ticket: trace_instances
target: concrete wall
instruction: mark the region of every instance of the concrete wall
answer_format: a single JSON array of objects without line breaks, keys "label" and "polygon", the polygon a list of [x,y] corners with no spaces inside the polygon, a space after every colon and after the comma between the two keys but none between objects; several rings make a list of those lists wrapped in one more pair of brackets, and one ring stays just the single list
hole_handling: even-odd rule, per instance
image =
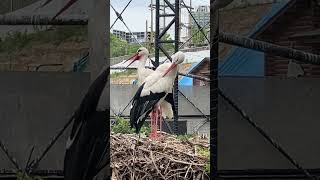
[{"label": "concrete wall", "polygon": [[[206,119],[197,118],[195,119],[186,119],[187,123],[187,133],[189,134],[193,134],[193,133],[209,135],[210,133],[210,122],[206,121]],[[182,117],[181,119],[183,119]]]},{"label": "concrete wall", "polygon": [[[320,121],[319,122],[320,113],[319,109],[320,103],[320,96],[318,92],[320,91],[320,79],[311,78],[288,79],[272,77],[263,78],[245,77],[224,77],[220,79],[219,84],[222,90],[229,96],[246,112],[248,116],[268,133],[276,141],[298,162],[305,168],[320,168],[320,158],[319,154],[320,150],[320,135],[319,131]],[[237,112],[228,104],[219,97],[218,142],[218,149],[219,169],[288,169],[295,169],[290,163],[245,120],[241,118]]]},{"label": "concrete wall", "polygon": [[[44,149],[52,138],[61,129],[80,102],[89,84],[89,73],[37,73],[31,72],[27,73],[23,72],[0,72],[0,139],[5,144],[21,166],[24,167],[32,146],[35,145],[34,157],[39,155],[39,151]],[[53,147],[40,164],[40,169],[62,170],[66,139],[69,134],[69,128]],[[14,167],[8,161],[3,152],[0,149],[0,169],[9,169]]]},{"label": "concrete wall", "polygon": [[[3,13],[11,12],[11,8],[14,11],[18,9],[22,8],[38,1],[40,0],[1,0],[0,3],[0,14],[5,14]],[[12,5],[11,3],[12,1]]]}]

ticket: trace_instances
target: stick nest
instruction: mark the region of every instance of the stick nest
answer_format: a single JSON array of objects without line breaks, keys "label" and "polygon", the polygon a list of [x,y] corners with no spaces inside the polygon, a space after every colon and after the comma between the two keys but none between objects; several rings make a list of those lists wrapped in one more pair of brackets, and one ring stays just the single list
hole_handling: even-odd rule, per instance
[{"label": "stick nest", "polygon": [[190,139],[180,140],[176,136],[161,132],[161,137],[157,140],[151,140],[147,137],[140,137],[135,134],[111,134],[111,158],[112,180],[131,179],[131,180],[154,179],[164,179],[168,180],[175,179],[210,179],[204,169],[206,165],[209,161],[208,156],[197,153],[199,147],[205,148],[209,149],[209,143],[208,139],[194,138]]}]

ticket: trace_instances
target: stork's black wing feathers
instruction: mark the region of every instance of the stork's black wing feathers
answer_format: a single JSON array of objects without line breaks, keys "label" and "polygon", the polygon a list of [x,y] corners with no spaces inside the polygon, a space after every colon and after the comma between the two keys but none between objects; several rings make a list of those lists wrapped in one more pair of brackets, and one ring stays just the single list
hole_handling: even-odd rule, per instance
[{"label": "stork's black wing feathers", "polygon": [[171,104],[172,109],[174,114],[176,114],[175,102],[174,101],[173,93],[168,93],[165,99],[164,100]]},{"label": "stork's black wing feathers", "polygon": [[167,94],[164,92],[156,93],[150,92],[150,95],[140,97],[142,89],[143,89],[144,85],[143,83],[139,88],[134,97],[132,105],[133,105],[132,109],[130,111],[130,123],[132,128],[135,127],[136,131],[138,134],[142,126],[149,114],[153,109],[155,105],[159,102],[159,100],[165,96]]},{"label": "stork's black wing feathers", "polygon": [[67,148],[64,161],[64,180],[72,180],[76,179],[81,180],[88,180],[93,178],[99,167],[99,162],[104,155],[109,143],[109,137],[106,119],[109,117],[109,110],[101,111],[98,112],[96,109],[98,105],[101,95],[104,89],[109,77],[109,69],[105,69],[90,86],[79,107],[74,115],[74,121],[70,136],[67,143]]},{"label": "stork's black wing feathers", "polygon": [[90,86],[81,103],[79,108],[77,110],[74,115],[74,123],[71,132],[70,138],[74,138],[75,133],[79,127],[80,123],[87,120],[96,110],[100,97],[109,77],[109,69],[105,69]]},{"label": "stork's black wing feathers", "polygon": [[91,180],[96,176],[97,172],[101,165],[101,159],[106,158],[106,152],[109,148],[109,138],[108,140],[109,135],[107,129],[107,124],[105,120],[109,117],[108,112],[95,112],[83,125],[81,129],[75,138],[74,142],[70,148],[66,152],[64,164],[64,179],[68,180],[72,180],[76,179],[81,180]]}]

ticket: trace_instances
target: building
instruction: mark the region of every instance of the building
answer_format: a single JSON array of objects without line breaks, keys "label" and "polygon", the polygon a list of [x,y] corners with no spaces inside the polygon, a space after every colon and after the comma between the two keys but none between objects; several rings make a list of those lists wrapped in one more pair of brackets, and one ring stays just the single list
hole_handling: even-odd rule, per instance
[{"label": "building", "polygon": [[[192,12],[192,16],[193,15],[195,19],[201,27],[203,27],[209,23],[210,21],[210,6],[198,6],[196,9],[196,11]],[[193,19],[192,17],[191,25],[192,27],[196,27],[197,29],[197,25]]]},{"label": "building", "polygon": [[127,33],[124,31],[117,30],[113,30],[113,33],[115,36],[124,40],[127,40],[128,36],[127,38]]},{"label": "building", "polygon": [[[250,31],[246,36],[251,38],[260,40],[291,48],[297,49],[316,54],[320,54],[320,33],[319,29],[320,23],[320,7],[315,5],[315,1],[290,0],[272,4],[271,8]],[[268,54],[249,49],[238,47],[234,47],[226,53],[227,55],[222,58],[222,61],[219,66],[219,75],[242,76],[268,76],[297,77],[301,76],[306,77],[320,77],[320,67],[315,65],[299,63],[289,59]],[[296,74],[291,73],[296,70]]]},{"label": "building", "polygon": [[[292,0],[287,5],[287,6],[282,9],[267,23],[265,27],[256,32],[255,36],[257,39],[287,47],[296,49],[315,54],[320,54],[320,7],[316,5],[314,1]],[[320,77],[320,66],[302,63],[289,59],[268,54],[264,54],[265,68],[264,66],[265,76],[292,76],[292,62],[303,71],[295,76],[299,75],[303,77]]]},{"label": "building", "polygon": [[[315,6],[314,1],[292,0],[287,1],[282,1],[277,3],[260,5],[248,7],[244,9],[234,9],[226,11],[222,11],[220,26],[221,31],[229,32],[272,43],[316,54],[320,54],[320,11],[319,6]],[[285,58],[276,56],[253,50],[240,47],[234,47],[221,43],[219,49],[219,76],[261,76],[304,77],[320,77],[320,67],[315,65],[301,63]],[[198,67],[190,70],[198,75],[202,74],[204,75],[208,72],[207,61],[202,61],[192,67]],[[200,82],[193,82],[192,78],[185,77],[181,81],[188,85],[200,85]],[[239,21],[242,19],[247,19],[244,21]],[[231,23],[235,21],[239,24]]]},{"label": "building", "polygon": [[143,43],[149,40],[147,39],[150,39],[150,33],[149,31],[146,37],[146,32],[132,32],[132,34],[128,32],[117,30],[113,30],[113,34],[117,36],[117,37],[127,41],[129,43],[137,43],[136,40],[140,41],[139,42],[139,43]]},{"label": "building", "polygon": [[[187,73],[187,74],[191,74],[195,75],[209,78],[210,73],[209,72],[209,57],[207,57],[205,58],[199,62],[193,64],[189,69]],[[208,82],[188,77],[184,77],[179,80],[179,85],[190,86],[208,86],[211,84]]]}]

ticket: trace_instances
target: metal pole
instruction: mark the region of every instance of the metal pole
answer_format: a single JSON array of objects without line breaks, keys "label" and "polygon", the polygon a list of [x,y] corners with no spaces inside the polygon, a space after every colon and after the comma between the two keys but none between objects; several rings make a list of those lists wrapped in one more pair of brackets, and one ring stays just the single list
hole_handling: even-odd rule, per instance
[{"label": "metal pole", "polygon": [[148,21],[146,19],[146,25],[145,38],[145,42],[148,43]]},{"label": "metal pole", "polygon": [[150,4],[151,12],[151,30],[150,43],[151,41],[150,48],[151,46],[151,45],[154,40],[154,34],[153,27],[154,23],[153,16],[153,0],[151,0],[151,6]]},{"label": "metal pole", "polygon": [[[179,51],[180,33],[180,0],[175,0],[175,37],[174,42],[175,40],[175,52]],[[178,77],[176,77],[174,87],[174,98],[175,106],[176,110],[174,116],[174,131],[176,135],[178,132]]]},{"label": "metal pole", "polygon": [[[188,17],[189,22],[188,31],[188,37],[189,39],[192,35],[192,24],[191,17],[192,19],[191,14],[189,14],[189,19]],[[190,12],[192,12],[192,0],[190,0]],[[188,45],[188,47],[191,47],[191,42],[189,42]]]},{"label": "metal pole", "polygon": [[251,49],[269,54],[296,60],[300,62],[313,64],[316,65],[320,65],[320,55],[315,54],[306,52],[301,50],[294,49],[287,47],[282,46],[254,39],[229,33],[220,32],[219,37],[219,41],[225,43]]},{"label": "metal pole", "polygon": [[[210,85],[210,121],[210,152],[211,150],[210,159],[210,175],[214,180],[218,178],[218,156],[217,145],[218,138],[217,134],[218,128],[218,63],[219,49],[218,36],[219,30],[218,15],[218,11],[213,10],[215,11],[211,11],[210,18],[210,24],[214,26],[215,24],[216,26],[217,27],[213,27],[211,32],[210,33],[210,46],[211,44],[210,53],[210,80],[211,78]],[[210,0],[210,8],[213,9],[213,4],[215,0]]]},{"label": "metal pole", "polygon": [[159,65],[159,41],[160,41],[159,37],[160,31],[159,33],[160,29],[160,0],[156,0],[156,24],[155,41],[155,63],[156,69]]},{"label": "metal pole", "polygon": [[13,0],[11,0],[10,5],[10,11],[13,12]]},{"label": "metal pole", "polygon": [[65,16],[63,18],[51,19],[53,18],[49,16],[37,15],[30,15],[32,16],[26,15],[0,15],[0,25],[87,25],[88,23],[88,16],[77,15],[73,15]]},{"label": "metal pole", "polygon": [[107,63],[107,55],[106,55],[108,32],[106,27],[110,27],[110,24],[106,23],[108,22],[107,8],[105,0],[92,0],[90,4],[89,15],[88,29],[89,49],[89,68],[91,79],[91,81],[94,81],[99,74],[104,65]]},{"label": "metal pole", "polygon": [[[165,22],[166,18],[167,17],[163,17],[163,29],[161,30],[165,29],[166,25],[166,20]],[[166,14],[166,10],[165,12],[166,6],[166,4],[163,0],[163,14]]]}]

